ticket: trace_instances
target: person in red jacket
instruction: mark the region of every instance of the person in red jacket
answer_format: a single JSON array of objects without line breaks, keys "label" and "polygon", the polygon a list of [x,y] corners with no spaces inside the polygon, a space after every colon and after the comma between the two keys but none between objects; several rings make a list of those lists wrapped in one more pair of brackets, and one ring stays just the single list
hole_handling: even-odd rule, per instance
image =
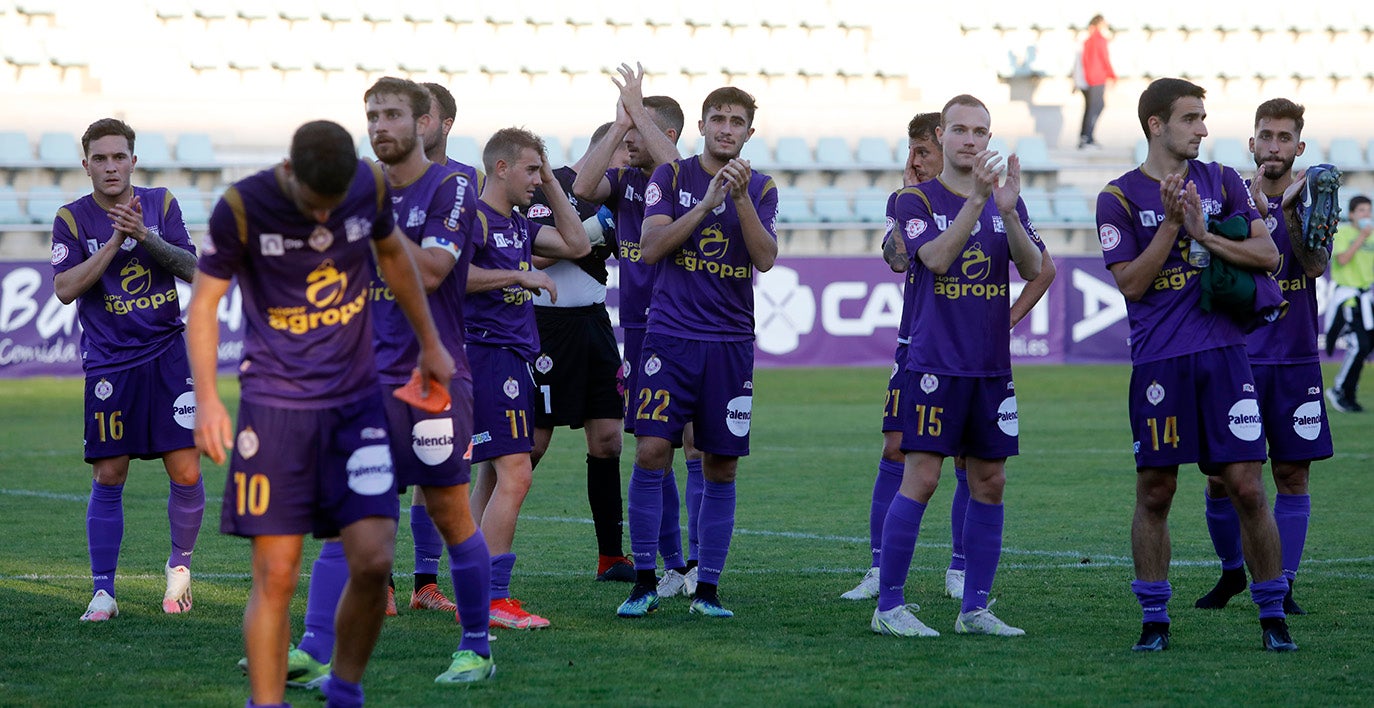
[{"label": "person in red jacket", "polygon": [[1089,34],[1083,45],[1081,56],[1083,85],[1079,87],[1084,96],[1085,106],[1078,147],[1097,146],[1094,136],[1095,125],[1104,107],[1105,86],[1108,80],[1115,81],[1116,77],[1110,61],[1108,49],[1108,39],[1101,33],[1106,24],[1103,15],[1097,13],[1089,22]]}]

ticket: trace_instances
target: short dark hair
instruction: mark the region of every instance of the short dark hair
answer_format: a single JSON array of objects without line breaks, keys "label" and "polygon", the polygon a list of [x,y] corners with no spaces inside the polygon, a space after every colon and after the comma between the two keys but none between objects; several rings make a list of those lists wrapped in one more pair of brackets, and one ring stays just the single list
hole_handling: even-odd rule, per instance
[{"label": "short dark hair", "polygon": [[940,126],[944,127],[948,111],[953,107],[957,105],[980,108],[990,116],[990,111],[984,102],[969,94],[960,94],[950,99],[944,106],[939,114],[940,122]]},{"label": "short dark hair", "polygon": [[702,106],[702,114],[703,120],[709,108],[718,108],[728,105],[737,105],[745,108],[746,118],[751,127],[757,107],[756,99],[750,94],[733,86],[727,86],[712,90],[704,100]]},{"label": "short dark hair", "polygon": [[1093,15],[1088,24],[1090,27],[1098,24],[1104,21],[1103,15],[1101,13]]},{"label": "short dark hair", "polygon": [[412,118],[418,119],[420,116],[428,114],[430,103],[430,92],[424,87],[408,79],[387,76],[379,79],[363,95],[364,102],[376,95],[394,95],[400,97],[408,102],[412,111]]},{"label": "short dark hair", "polygon": [[1150,138],[1149,121],[1150,117],[1160,117],[1166,124],[1171,117],[1174,102],[1180,98],[1189,96],[1204,99],[1206,93],[1205,89],[1184,79],[1172,78],[1160,78],[1152,82],[1141,94],[1138,104],[1138,117],[1146,139]]},{"label": "short dark hair", "polygon": [[935,143],[935,130],[941,123],[941,114],[935,112],[919,113],[912,118],[907,127],[908,140],[928,140]]},{"label": "short dark hair", "polygon": [[1262,103],[1256,108],[1255,119],[1255,127],[1258,127],[1260,120],[1265,118],[1276,119],[1288,118],[1294,121],[1296,133],[1300,136],[1304,127],[1304,119],[1305,107],[1285,98],[1273,98]]},{"label": "short dark hair", "polygon": [[1370,198],[1363,195],[1355,195],[1349,201],[1347,213],[1354,211],[1358,206],[1371,204]]},{"label": "short dark hair", "polygon": [[135,138],[135,131],[123,121],[113,118],[103,118],[92,123],[82,135],[81,140],[83,155],[89,155],[89,147],[91,142],[107,136],[117,135],[125,137],[128,143],[128,148],[131,156],[134,152]]},{"label": "short dark hair", "polygon": [[523,128],[510,127],[499,130],[487,141],[483,151],[483,161],[486,172],[493,173],[497,162],[503,160],[509,163],[515,160],[523,149],[530,148],[543,155],[545,148],[544,141],[538,136]]},{"label": "short dark hair", "polygon": [[614,122],[606,122],[593,131],[589,140],[589,147],[594,146],[602,141],[614,125]]},{"label": "short dark hair", "polygon": [[340,125],[328,120],[318,120],[306,123],[298,128],[292,138],[289,154],[293,173],[298,181],[320,195],[335,196],[346,193],[351,183],[358,165],[358,159],[352,136]]},{"label": "short dark hair", "polygon": [[[456,102],[450,91],[445,87],[437,83],[431,82],[427,82],[422,85],[427,89],[437,102],[440,110],[440,121],[456,119]],[[426,106],[426,113],[428,110],[428,106]]]},{"label": "short dark hair", "polygon": [[[685,116],[679,103],[669,96],[658,95],[645,97],[643,101],[644,107],[652,113],[656,125],[663,131],[674,130],[680,138],[685,122]],[[750,119],[752,123],[752,113]]]}]

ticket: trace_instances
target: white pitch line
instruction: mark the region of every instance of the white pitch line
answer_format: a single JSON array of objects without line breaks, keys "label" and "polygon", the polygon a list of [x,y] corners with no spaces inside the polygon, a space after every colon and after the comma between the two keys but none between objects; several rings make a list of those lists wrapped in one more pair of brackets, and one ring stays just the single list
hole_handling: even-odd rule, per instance
[{"label": "white pitch line", "polygon": [[[1090,559],[1088,563],[1072,563],[1033,565],[1000,564],[1004,568],[1112,567],[1133,565],[1132,559],[1127,556],[1076,551],[1056,551],[1010,548],[1003,547],[1003,555],[1055,558]],[[857,536],[735,528],[735,535],[780,538],[794,540],[868,544],[870,538]],[[86,502],[88,496],[19,489],[0,489],[0,495],[32,497],[65,501]],[[592,520],[580,517],[521,515],[521,521],[550,523],[593,524]],[[1374,562],[1374,555],[1355,558],[1317,559],[1305,559],[1302,564],[1353,564]],[[1217,559],[1193,560],[1173,559],[1170,565],[1182,567],[1210,566],[1217,563]],[[917,548],[948,549],[952,546],[947,543],[923,543],[917,543]],[[206,506],[217,505],[222,502],[222,497],[207,495]],[[549,572],[550,577],[577,577],[573,574],[564,575]],[[402,505],[401,514],[409,514],[408,508]]]}]

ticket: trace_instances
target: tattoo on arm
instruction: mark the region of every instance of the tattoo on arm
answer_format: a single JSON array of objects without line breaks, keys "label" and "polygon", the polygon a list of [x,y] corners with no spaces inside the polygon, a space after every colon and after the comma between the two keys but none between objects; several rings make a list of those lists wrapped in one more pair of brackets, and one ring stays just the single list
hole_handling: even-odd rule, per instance
[{"label": "tattoo on arm", "polygon": [[196,266],[196,256],[150,233],[141,244],[147,249],[157,263],[168,270],[176,277],[188,282],[192,281]]}]

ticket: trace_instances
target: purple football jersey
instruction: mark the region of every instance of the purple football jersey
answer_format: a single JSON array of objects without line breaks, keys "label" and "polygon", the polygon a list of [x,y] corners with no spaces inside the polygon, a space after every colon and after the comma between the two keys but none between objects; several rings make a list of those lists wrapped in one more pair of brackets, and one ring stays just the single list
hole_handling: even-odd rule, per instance
[{"label": "purple football jersey", "polygon": [[644,197],[649,181],[649,175],[639,168],[626,167],[607,170],[606,177],[610,185],[610,195],[604,204],[613,211],[616,228],[616,239],[618,243],[617,259],[619,264],[619,322],[623,327],[642,328],[647,325],[650,301],[658,266],[645,263],[641,257],[640,243],[645,212]]},{"label": "purple football jersey", "polygon": [[[1138,302],[1127,301],[1132,361],[1138,364],[1219,347],[1244,344],[1242,327],[1232,318],[1220,312],[1205,312],[1200,308],[1201,284],[1195,277],[1202,271],[1186,261],[1189,240],[1183,228],[1154,282]],[[1146,250],[1164,217],[1159,181],[1138,168],[1109,183],[1098,196],[1096,215],[1100,242],[1106,266],[1133,260]],[[1231,168],[1190,159],[1184,178],[1196,184],[1205,215],[1223,218],[1239,215],[1252,222],[1260,217],[1239,174]]]},{"label": "purple football jersey", "polygon": [[[651,302],[647,330],[689,339],[715,341],[751,341],[754,337],[753,265],[748,253],[732,198],[728,198],[701,222],[679,248],[660,262]],[[645,192],[645,216],[665,215],[677,220],[703,198],[712,177],[701,164],[699,155],[658,166]],[[747,190],[765,230],[776,242],[777,189],[771,176],[753,171]]]},{"label": "purple football jersey", "polygon": [[[936,275],[923,264],[917,254],[919,248],[941,235],[955,219],[967,197],[951,190],[938,178],[898,192],[895,208],[896,228],[900,228],[910,257],[907,309],[912,309],[907,367],[925,373],[966,376],[1003,376],[1011,373],[1009,294],[1011,260],[1007,228],[992,198],[988,199],[963,250],[944,275]],[[1044,248],[1022,202],[1019,198],[1015,209],[1026,232],[1043,254]]]},{"label": "purple football jersey", "polygon": [[322,409],[350,403],[374,394],[378,385],[368,301],[372,256],[370,239],[383,240],[395,229],[385,178],[378,165],[361,159],[345,197],[322,224],[300,211],[273,169],[264,170],[230,186],[213,210],[198,267],[207,274],[222,279],[238,278],[246,327],[244,357],[240,367],[241,399],[279,408]]},{"label": "purple football jersey", "polygon": [[[512,349],[530,362],[539,352],[539,341],[532,301],[534,294],[520,285],[511,285],[499,289],[467,294],[465,302],[467,342]],[[472,248],[471,265],[490,270],[513,270],[528,271],[532,269],[532,239],[540,227],[518,213],[503,216],[479,199]]]},{"label": "purple football jersey", "polygon": [[445,156],[445,162],[441,163],[435,163],[448,170],[456,171],[464,175],[474,187],[479,196],[485,184],[486,176],[484,172],[476,167],[468,165],[450,157]]},{"label": "purple football jersey", "polygon": [[[441,340],[455,360],[455,380],[472,380],[464,348],[464,319],[463,304],[472,250],[469,246],[474,228],[477,194],[471,180],[462,172],[431,163],[425,172],[413,182],[391,189],[392,214],[405,235],[422,247],[443,249],[456,259],[454,268],[429,297],[429,306]],[[374,263],[369,298],[373,305],[374,344],[381,382],[388,385],[403,384],[409,379],[419,357],[419,344],[413,330],[390,289],[381,278]]]},{"label": "purple football jersey", "polygon": [[[1286,221],[1281,210],[1282,195],[1267,195],[1268,208],[1266,222],[1280,255],[1280,266],[1274,274],[1289,305],[1287,312],[1283,317],[1270,324],[1258,328],[1246,336],[1247,353],[1251,362],[1268,364],[1307,363],[1319,361],[1317,341],[1318,326],[1315,281],[1306,275],[1301,265],[1295,257]],[[1333,245],[1328,241],[1326,248],[1329,254]]]},{"label": "purple football jersey", "polygon": [[[900,318],[897,337],[899,343],[909,343],[911,327],[911,322],[916,306],[914,300],[915,290],[912,286],[915,273],[909,268],[902,274],[904,283],[902,312]],[[900,238],[900,231],[895,229],[896,222],[896,202],[901,190],[897,190],[888,197],[886,208],[886,231],[882,240],[884,244],[891,238]]]},{"label": "purple football jersey", "polygon": [[[99,279],[77,299],[78,318],[82,328],[81,343],[83,370],[90,375],[131,368],[159,356],[180,337],[184,327],[180,317],[180,303],[173,274],[160,265],[140,243],[128,237]],[[89,194],[60,208],[53,223],[51,261],[55,275],[81,264],[115,236],[113,224],[107,212]],[[178,205],[167,189],[134,187],[134,195],[139,198],[146,227],[169,243],[195,254]]]}]

